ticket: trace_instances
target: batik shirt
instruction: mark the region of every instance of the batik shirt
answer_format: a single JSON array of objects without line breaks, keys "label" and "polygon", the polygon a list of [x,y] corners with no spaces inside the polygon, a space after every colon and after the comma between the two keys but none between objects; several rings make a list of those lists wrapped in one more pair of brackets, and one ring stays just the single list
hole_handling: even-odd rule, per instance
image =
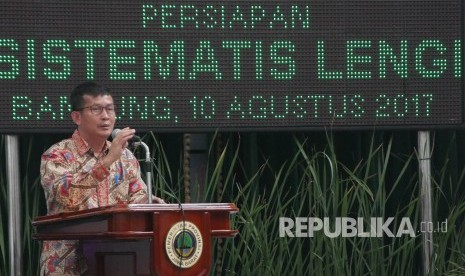
[{"label": "batik shirt", "polygon": [[[107,141],[99,156],[95,156],[94,152],[87,142],[81,137],[77,129],[70,139],[64,140],[52,146],[42,155],[40,171],[41,175],[41,184],[45,193],[48,215],[56,214],[61,212],[76,211],[123,203],[147,203],[148,199],[146,185],[142,180],[138,161],[130,151],[126,149],[119,160],[115,162],[108,168],[103,165],[101,160],[108,152],[111,143]],[[78,241],[43,241],[40,265],[41,269],[41,275],[81,275],[87,268]]]}]

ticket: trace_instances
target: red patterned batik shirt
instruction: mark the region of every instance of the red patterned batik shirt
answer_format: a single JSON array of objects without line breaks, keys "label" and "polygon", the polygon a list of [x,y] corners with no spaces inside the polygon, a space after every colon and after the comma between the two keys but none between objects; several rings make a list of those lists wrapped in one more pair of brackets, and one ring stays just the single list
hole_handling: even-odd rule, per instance
[{"label": "red patterned batik shirt", "polygon": [[[76,130],[71,137],[52,146],[42,155],[40,171],[41,175],[41,184],[44,190],[47,205],[48,215],[71,211],[75,211],[123,203],[148,203],[146,184],[142,181],[138,160],[127,148],[123,153],[120,159],[115,162],[108,168],[103,166],[101,160],[107,153],[111,144],[108,140],[99,157],[96,157],[92,149]],[[41,268],[41,275],[81,275],[86,269],[86,264],[77,241],[43,241],[40,264]]]}]

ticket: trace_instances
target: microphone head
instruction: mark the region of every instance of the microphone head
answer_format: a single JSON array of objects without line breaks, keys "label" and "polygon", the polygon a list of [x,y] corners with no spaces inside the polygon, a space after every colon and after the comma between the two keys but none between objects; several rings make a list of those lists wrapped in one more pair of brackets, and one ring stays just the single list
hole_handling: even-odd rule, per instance
[{"label": "microphone head", "polygon": [[[121,130],[122,129],[114,129],[111,134],[112,139],[116,139],[115,138]],[[130,144],[133,143],[135,142],[133,141],[141,141],[141,138],[139,136],[135,135],[132,137],[133,138],[129,140]]]},{"label": "microphone head", "polygon": [[116,136],[121,130],[119,129],[114,129],[111,134],[112,139],[114,139]]}]

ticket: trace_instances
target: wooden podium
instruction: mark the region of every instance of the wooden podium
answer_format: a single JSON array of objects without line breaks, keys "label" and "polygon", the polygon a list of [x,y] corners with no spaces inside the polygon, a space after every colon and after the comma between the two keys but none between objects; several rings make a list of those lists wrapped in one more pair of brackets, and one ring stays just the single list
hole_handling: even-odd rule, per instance
[{"label": "wooden podium", "polygon": [[235,204],[131,204],[129,205],[118,205],[73,212],[69,212],[39,217],[32,223],[37,233],[32,236],[36,240],[80,240],[89,270],[87,275],[158,275],[162,276],[177,275],[187,276],[194,275],[208,275],[211,267],[211,237],[234,237],[239,231],[230,228],[230,214],[239,211]]}]

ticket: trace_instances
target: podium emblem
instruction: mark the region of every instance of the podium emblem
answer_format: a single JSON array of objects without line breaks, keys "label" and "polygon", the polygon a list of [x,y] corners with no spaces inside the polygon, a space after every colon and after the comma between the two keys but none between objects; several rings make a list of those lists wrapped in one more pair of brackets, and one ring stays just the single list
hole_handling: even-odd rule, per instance
[{"label": "podium emblem", "polygon": [[203,247],[203,242],[200,230],[196,225],[188,221],[182,221],[173,225],[168,232],[165,243],[165,249],[169,259],[176,266],[182,268],[190,268],[200,259]]}]

